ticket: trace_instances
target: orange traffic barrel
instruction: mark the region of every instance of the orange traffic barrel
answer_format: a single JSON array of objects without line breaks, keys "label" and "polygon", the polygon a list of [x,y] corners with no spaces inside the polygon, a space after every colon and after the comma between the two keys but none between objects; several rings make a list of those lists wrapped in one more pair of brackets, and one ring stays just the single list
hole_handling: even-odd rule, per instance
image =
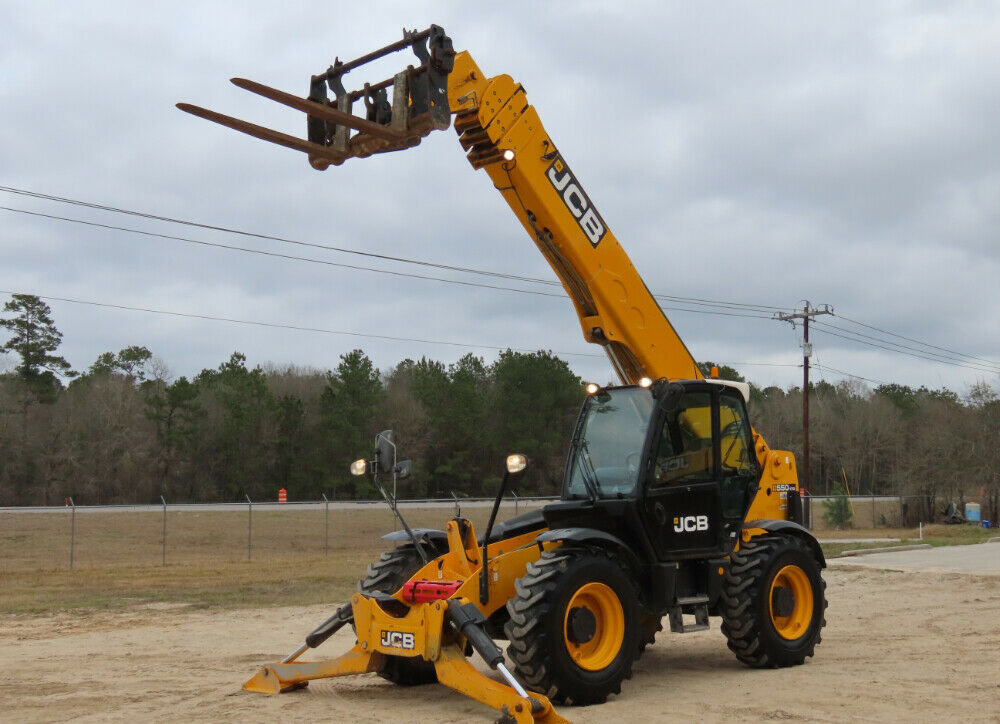
[{"label": "orange traffic barrel", "polygon": [[279,490],[278,497],[278,503],[287,503],[287,490],[283,488]]}]

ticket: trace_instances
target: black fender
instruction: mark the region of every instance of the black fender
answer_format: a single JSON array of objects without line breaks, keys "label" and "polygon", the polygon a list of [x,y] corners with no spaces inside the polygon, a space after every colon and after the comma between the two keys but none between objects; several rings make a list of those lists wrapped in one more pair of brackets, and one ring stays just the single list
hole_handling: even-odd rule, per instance
[{"label": "black fender", "polygon": [[[423,544],[428,545],[440,553],[448,551],[447,536],[444,530],[417,528],[412,530],[414,537],[419,542]],[[397,530],[380,537],[384,540],[396,543],[408,543],[412,545],[410,537],[405,530]]]},{"label": "black fender", "polygon": [[547,531],[537,536],[536,541],[540,544],[544,542],[557,542],[596,545],[610,550],[637,573],[642,570],[642,564],[635,552],[623,541],[616,536],[607,532],[591,528],[562,528]]},{"label": "black fender", "polygon": [[788,520],[762,519],[761,520],[747,521],[743,524],[744,529],[749,528],[759,528],[771,533],[795,536],[804,541],[813,553],[822,568],[826,567],[825,557],[818,541],[810,531],[800,524]]}]

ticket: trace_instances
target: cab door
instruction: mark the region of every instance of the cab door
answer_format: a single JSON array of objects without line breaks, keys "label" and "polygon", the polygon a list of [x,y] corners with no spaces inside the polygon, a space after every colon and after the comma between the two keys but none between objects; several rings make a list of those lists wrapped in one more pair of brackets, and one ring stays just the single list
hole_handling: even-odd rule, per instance
[{"label": "cab door", "polygon": [[728,554],[738,535],[758,489],[761,472],[755,450],[752,431],[742,395],[731,388],[722,388],[719,392],[719,439],[720,443],[719,478],[720,514],[725,534],[722,542]]},{"label": "cab door", "polygon": [[664,410],[658,422],[659,432],[654,441],[647,469],[642,507],[652,542],[661,560],[701,557],[728,553],[736,541],[749,501],[746,490],[755,483],[750,430],[742,397],[737,391],[704,382],[687,390],[672,409]]}]

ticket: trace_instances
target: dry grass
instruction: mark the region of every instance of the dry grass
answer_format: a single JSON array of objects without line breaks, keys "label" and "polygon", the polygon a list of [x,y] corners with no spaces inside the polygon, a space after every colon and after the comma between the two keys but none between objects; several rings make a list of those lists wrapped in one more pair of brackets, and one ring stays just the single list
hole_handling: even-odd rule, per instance
[{"label": "dry grass", "polygon": [[[325,519],[323,510],[254,508],[252,560],[247,560],[247,512],[168,511],[167,518],[167,565],[162,567],[162,514],[156,513],[114,512],[77,512],[74,570],[69,570],[70,520],[69,512],[26,514],[0,513],[0,613],[43,613],[57,610],[118,609],[160,601],[202,607],[256,607],[275,604],[302,605],[345,600],[369,562],[390,546],[379,537],[394,528],[392,515],[385,507],[377,506],[365,510],[330,510],[329,555],[324,554]],[[981,542],[993,532],[968,526],[925,526],[924,541],[936,545]],[[822,537],[895,537],[910,542],[918,536],[916,530],[881,528],[821,532]],[[407,521],[414,527],[441,527],[453,512],[448,508],[406,510]],[[488,507],[463,509],[479,530],[485,528]],[[846,549],[880,544],[825,544],[826,555],[834,556]],[[504,507],[500,519],[513,516],[513,508]]]},{"label": "dry grass", "polygon": [[825,540],[840,538],[868,538],[889,537],[899,539],[894,541],[857,543],[824,543],[822,547],[826,556],[831,557],[841,554],[845,551],[922,543],[934,546],[961,545],[984,543],[991,537],[996,534],[996,530],[987,530],[970,524],[964,525],[949,525],[936,524],[923,526],[923,538],[919,537],[918,529],[854,529],[838,531],[822,531],[820,535]]},{"label": "dry grass", "polygon": [[[247,560],[248,517],[246,512],[167,511],[167,566],[162,566],[162,513],[77,512],[73,570],[69,570],[71,519],[69,513],[0,514],[0,613],[39,613],[57,610],[122,608],[153,602],[172,602],[211,607],[311,604],[345,599],[369,562],[390,546],[379,537],[393,528],[393,515],[384,506],[361,510],[330,510],[329,555],[324,554],[325,519],[323,510],[295,510],[253,509],[252,561]],[[448,508],[405,510],[410,526],[441,528],[453,512]],[[485,527],[489,509],[476,507],[462,510],[480,531]],[[513,515],[513,508],[503,508],[500,519]]]}]

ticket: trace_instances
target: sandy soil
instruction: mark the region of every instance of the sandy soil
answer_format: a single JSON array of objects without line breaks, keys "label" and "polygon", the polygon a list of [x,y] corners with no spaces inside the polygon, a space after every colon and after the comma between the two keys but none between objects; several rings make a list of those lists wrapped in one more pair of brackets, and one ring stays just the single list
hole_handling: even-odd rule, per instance
[{"label": "sandy soil", "polygon": [[[574,723],[719,722],[1000,722],[1000,578],[839,568],[827,572],[829,607],[823,643],[806,666],[774,671],[751,671],[739,665],[728,652],[715,620],[712,631],[686,635],[665,634],[643,657],[621,695],[598,707],[560,709]],[[371,675],[315,683],[307,690],[275,697],[244,693],[239,687],[260,665],[286,654],[330,609],[326,607],[272,608],[246,612],[210,612],[170,605],[91,615],[9,616],[0,621],[0,720],[7,722],[302,722],[492,722],[492,711],[439,686],[397,689]],[[320,649],[331,654],[346,649],[351,640],[345,630]]]}]

